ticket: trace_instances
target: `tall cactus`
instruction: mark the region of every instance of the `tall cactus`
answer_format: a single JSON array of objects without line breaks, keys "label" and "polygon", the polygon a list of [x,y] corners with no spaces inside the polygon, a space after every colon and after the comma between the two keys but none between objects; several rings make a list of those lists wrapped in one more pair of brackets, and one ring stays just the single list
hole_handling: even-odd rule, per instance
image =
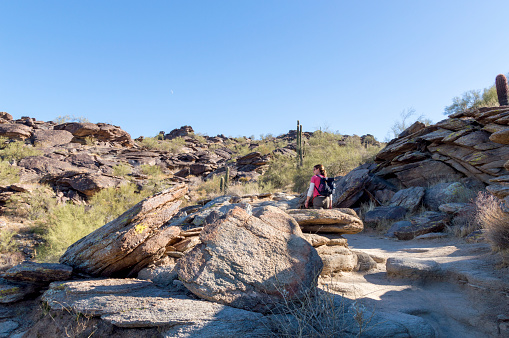
[{"label": "tall cactus", "polygon": [[228,192],[229,178],[230,170],[228,166],[226,169],[226,172],[224,178],[224,193],[226,194]]},{"label": "tall cactus", "polygon": [[498,74],[496,78],[496,87],[499,104],[502,106],[504,106],[508,105],[508,91],[509,93],[508,82],[506,76],[502,74]]},{"label": "tall cactus", "polygon": [[296,141],[297,161],[297,166],[299,167],[303,165],[303,150],[302,131],[302,125],[300,125],[300,121],[298,119],[297,122],[297,127],[296,131],[297,131]]},{"label": "tall cactus", "polygon": [[225,190],[224,181],[224,177],[221,177],[220,180],[220,191],[223,195]]}]

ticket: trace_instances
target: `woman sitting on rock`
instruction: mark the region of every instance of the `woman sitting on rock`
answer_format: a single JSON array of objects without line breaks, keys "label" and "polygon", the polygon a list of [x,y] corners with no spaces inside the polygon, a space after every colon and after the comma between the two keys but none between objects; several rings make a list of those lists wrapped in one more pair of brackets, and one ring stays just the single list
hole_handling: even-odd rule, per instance
[{"label": "woman sitting on rock", "polygon": [[305,203],[305,207],[308,208],[310,199],[312,199],[312,204],[314,209],[325,208],[323,209],[331,208],[332,202],[331,196],[321,196],[318,189],[320,185],[321,178],[327,177],[326,171],[323,165],[319,164],[314,166],[313,172],[314,174],[311,179]]}]

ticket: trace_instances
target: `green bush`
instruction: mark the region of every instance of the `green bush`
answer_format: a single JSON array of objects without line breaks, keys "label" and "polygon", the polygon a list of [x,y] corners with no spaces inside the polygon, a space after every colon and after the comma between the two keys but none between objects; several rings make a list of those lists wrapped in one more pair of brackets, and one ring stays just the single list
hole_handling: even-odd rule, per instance
[{"label": "green bush", "polygon": [[8,185],[19,182],[19,170],[17,167],[10,165],[10,163],[6,161],[0,160],[0,185]]},{"label": "green bush", "polygon": [[124,177],[132,173],[132,169],[130,165],[125,163],[121,163],[114,166],[113,167],[113,175],[115,176]]},{"label": "green bush", "polygon": [[184,139],[180,137],[170,140],[163,140],[157,139],[160,137],[148,137],[141,140],[140,144],[147,149],[151,150],[155,150],[166,151],[174,154],[179,153],[186,143]]},{"label": "green bush", "polygon": [[38,227],[37,231],[41,232],[44,242],[38,249],[38,253],[37,260],[43,262],[54,262],[64,253],[68,246],[100,227],[113,220],[140,201],[150,195],[150,191],[138,191],[135,184],[126,184],[116,188],[110,188],[102,190],[94,195],[89,201],[89,206],[69,204],[53,205],[55,206],[45,210],[46,212],[40,215],[37,221]]},{"label": "green bush", "polygon": [[4,138],[0,138],[0,159],[7,161],[18,161],[24,158],[32,156],[37,156],[41,154],[39,150],[30,145],[26,145],[23,141],[8,141]]},{"label": "green bush", "polygon": [[148,176],[150,177],[148,178],[153,178],[158,179],[162,177],[163,175],[163,173],[161,169],[158,165],[153,165],[145,164],[140,166],[141,168],[142,173]]}]

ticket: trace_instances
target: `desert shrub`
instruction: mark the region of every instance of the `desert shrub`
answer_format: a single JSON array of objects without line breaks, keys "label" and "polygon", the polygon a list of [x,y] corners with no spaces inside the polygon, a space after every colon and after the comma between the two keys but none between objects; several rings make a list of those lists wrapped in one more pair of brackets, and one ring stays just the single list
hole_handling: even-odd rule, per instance
[{"label": "desert shrub", "polygon": [[2,160],[11,162],[14,161],[18,161],[24,158],[31,156],[37,156],[41,154],[39,150],[30,145],[26,145],[23,141],[15,141],[5,142],[5,138],[4,141],[0,140],[0,157]]},{"label": "desert shrub", "polygon": [[140,142],[141,146],[147,149],[152,150],[157,150],[166,151],[172,153],[179,153],[186,143],[184,139],[180,137],[170,140],[160,140],[158,136],[156,137],[146,137]]},{"label": "desert shrub", "polygon": [[461,97],[460,96],[452,98],[453,103],[445,108],[444,115],[449,115],[467,110],[467,109],[484,107],[495,106],[499,106],[498,99],[496,91],[496,86],[494,85],[488,88],[484,88],[481,93],[481,90],[471,90],[463,93]]},{"label": "desert shrub", "polygon": [[43,219],[57,204],[56,196],[52,189],[45,185],[39,185],[32,191],[12,195],[6,204],[6,214],[8,215],[20,217],[33,221]]},{"label": "desert shrub", "polygon": [[157,165],[153,165],[145,164],[140,166],[142,173],[148,176],[150,177],[148,178],[153,178],[158,179],[162,177],[163,175],[162,169]]},{"label": "desert shrub", "polygon": [[13,166],[7,161],[0,160],[0,185],[9,185],[15,183],[19,181],[19,170],[17,167]]},{"label": "desert shrub", "polygon": [[490,243],[494,250],[508,252],[509,250],[509,215],[502,210],[499,200],[492,195],[481,191],[475,201],[477,210],[477,219],[479,223],[484,230],[485,237]]},{"label": "desert shrub", "polygon": [[222,175],[215,175],[208,179],[199,178],[195,178],[191,181],[190,188],[194,199],[198,200],[206,198],[213,198],[221,195],[220,186],[220,182]]},{"label": "desert shrub", "polygon": [[124,177],[128,175],[132,172],[132,169],[130,165],[126,163],[120,163],[122,164],[118,164],[112,167],[113,169],[113,175],[121,177]]},{"label": "desert shrub", "polygon": [[15,232],[6,230],[0,230],[0,253],[8,253],[13,252],[17,250],[17,246],[16,242],[13,237],[15,234]]},{"label": "desert shrub", "polygon": [[42,233],[42,237],[44,242],[38,249],[38,256],[36,257],[38,261],[49,262],[55,261],[61,256],[68,246],[100,227],[116,218],[143,199],[149,196],[149,191],[138,191],[136,184],[126,184],[116,188],[110,188],[102,190],[91,197],[87,206],[81,205],[76,205],[68,203],[54,206],[41,215],[37,221],[38,227],[38,231]]}]

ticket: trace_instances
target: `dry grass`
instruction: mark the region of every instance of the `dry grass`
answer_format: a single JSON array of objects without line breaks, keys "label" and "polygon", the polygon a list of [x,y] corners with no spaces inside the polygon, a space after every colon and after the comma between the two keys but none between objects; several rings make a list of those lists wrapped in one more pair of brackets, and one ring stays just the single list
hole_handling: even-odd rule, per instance
[{"label": "dry grass", "polygon": [[489,242],[495,251],[509,252],[509,214],[506,213],[501,209],[499,200],[491,194],[480,192],[476,198],[477,220],[484,230],[485,232],[485,237]]}]

